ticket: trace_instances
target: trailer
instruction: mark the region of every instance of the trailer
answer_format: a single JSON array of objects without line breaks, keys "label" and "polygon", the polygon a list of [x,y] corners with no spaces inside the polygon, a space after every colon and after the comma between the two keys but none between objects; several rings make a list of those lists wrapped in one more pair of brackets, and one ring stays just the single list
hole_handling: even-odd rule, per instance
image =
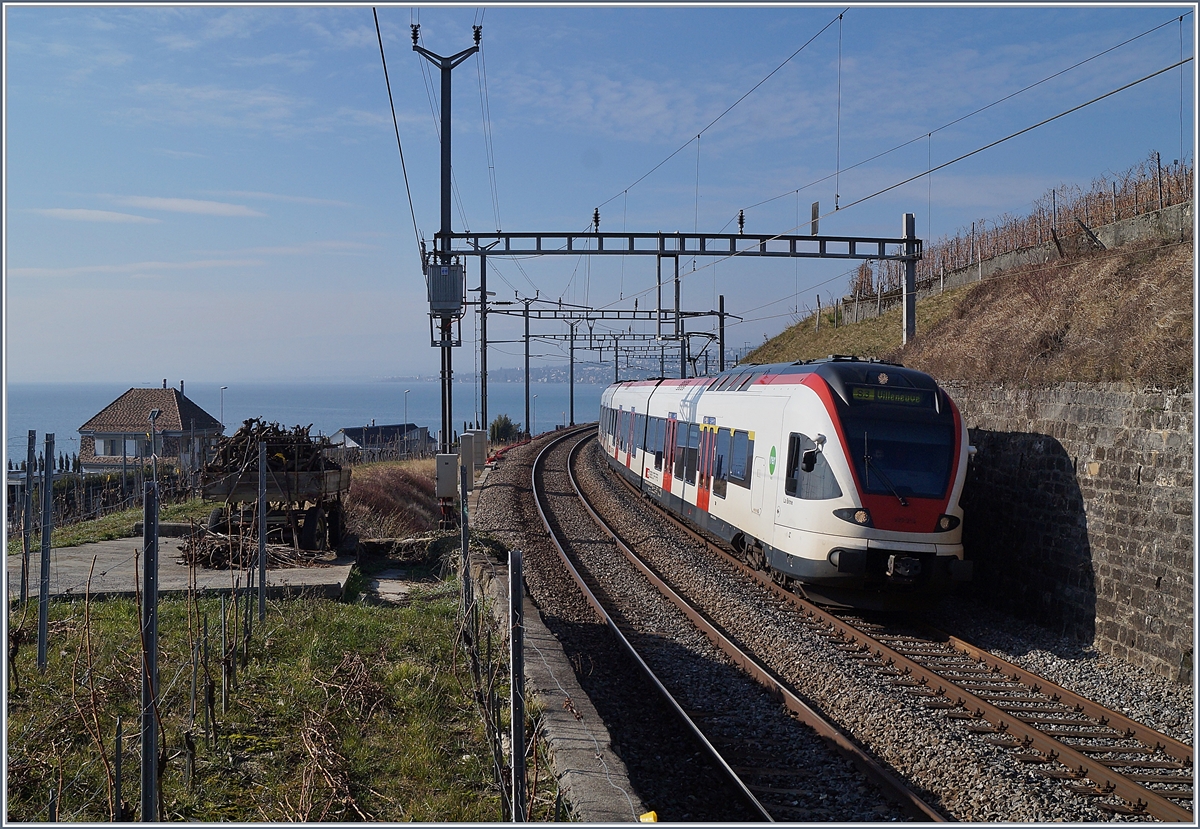
[{"label": "trailer", "polygon": [[209,514],[205,529],[211,533],[257,537],[258,527],[259,475],[258,444],[266,443],[266,464],[265,487],[267,542],[292,546],[295,550],[319,552],[335,548],[341,543],[344,529],[343,501],[350,488],[351,472],[326,456],[325,450],[331,446],[326,438],[312,439],[306,427],[297,426],[291,431],[251,418],[234,435],[220,440],[215,459],[201,471],[200,487],[203,499],[220,503]]}]

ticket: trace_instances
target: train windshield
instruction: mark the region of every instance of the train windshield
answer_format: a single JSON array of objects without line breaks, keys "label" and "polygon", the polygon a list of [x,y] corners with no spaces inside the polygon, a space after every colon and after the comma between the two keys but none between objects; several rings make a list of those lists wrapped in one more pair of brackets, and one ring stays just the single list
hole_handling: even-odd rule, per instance
[{"label": "train windshield", "polygon": [[850,416],[845,419],[844,426],[850,457],[865,491],[872,494],[892,494],[899,497],[942,498],[946,492],[954,455],[954,436],[951,424],[929,423]]}]

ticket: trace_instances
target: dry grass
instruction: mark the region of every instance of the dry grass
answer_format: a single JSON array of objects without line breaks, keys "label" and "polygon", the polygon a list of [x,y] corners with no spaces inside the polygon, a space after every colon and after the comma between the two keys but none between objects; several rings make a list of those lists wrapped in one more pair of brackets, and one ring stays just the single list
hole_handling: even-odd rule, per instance
[{"label": "dry grass", "polygon": [[346,503],[347,529],[362,538],[396,538],[421,534],[437,528],[439,517],[435,488],[436,460],[431,458],[405,461],[381,462],[354,467],[350,491]]},{"label": "dry grass", "polygon": [[831,315],[826,313],[818,333],[810,316],[747,356],[747,362],[781,362],[841,354],[883,358],[926,371],[938,378],[1038,384],[1066,381],[1117,382],[1166,388],[1190,387],[1193,383],[1193,242],[1151,243],[1096,253],[1048,265],[1032,266],[1003,272],[983,282],[919,301],[917,312],[917,335],[907,347],[900,347],[901,312],[896,308],[879,318],[833,329]]},{"label": "dry grass", "polygon": [[940,378],[1038,384],[1067,381],[1124,383],[1165,388],[1191,387],[1193,380],[1193,245],[1191,241],[1123,248],[1053,265],[1021,268],[971,287],[952,313],[904,348],[895,350],[887,356]]},{"label": "dry grass", "polygon": [[[819,332],[815,330],[815,316],[811,316],[794,325],[747,355],[745,362],[764,363],[787,362],[820,358],[833,354],[848,354],[863,357],[881,358],[899,348],[901,343],[901,309],[895,308],[876,318],[868,319],[855,324],[843,324],[834,329],[832,312],[824,312]],[[931,329],[944,319],[953,314],[961,298],[968,289],[960,288],[918,302],[917,324],[918,336]]]}]

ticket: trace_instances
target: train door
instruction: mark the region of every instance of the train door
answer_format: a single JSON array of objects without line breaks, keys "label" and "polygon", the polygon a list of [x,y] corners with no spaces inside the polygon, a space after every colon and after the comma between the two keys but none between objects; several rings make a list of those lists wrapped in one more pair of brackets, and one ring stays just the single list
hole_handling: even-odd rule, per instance
[{"label": "train door", "polygon": [[677,422],[675,413],[671,413],[666,423],[666,430],[663,447],[664,455],[664,460],[662,474],[662,487],[664,492],[671,493],[675,454]]},{"label": "train door", "polygon": [[760,456],[755,456],[753,464],[753,482],[751,487],[752,513],[761,515],[768,481],[766,474],[766,463],[764,458]]},{"label": "train door", "polygon": [[625,462],[626,468],[632,468],[632,461],[636,454],[635,433],[636,435],[636,410],[632,409],[628,412],[627,419],[627,434],[625,435],[627,452]]},{"label": "train door", "polygon": [[716,428],[708,423],[713,418],[706,418],[706,425],[701,427],[699,447],[697,494],[696,499],[698,509],[707,512],[709,508],[711,489],[712,463],[713,448],[715,443]]}]

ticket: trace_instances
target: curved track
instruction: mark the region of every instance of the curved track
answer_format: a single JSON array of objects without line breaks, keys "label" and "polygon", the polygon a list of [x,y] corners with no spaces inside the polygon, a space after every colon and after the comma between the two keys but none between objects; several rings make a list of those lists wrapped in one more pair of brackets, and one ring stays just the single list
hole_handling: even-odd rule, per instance
[{"label": "curved track", "polygon": [[[590,506],[586,508],[594,521],[615,541],[621,557],[572,554],[572,536],[578,533],[577,519],[568,517],[573,507],[563,503],[569,497],[586,506],[586,501],[572,472],[570,494],[546,485],[546,464],[557,466],[570,439],[570,453],[564,464],[570,467],[579,448],[591,435],[565,435],[547,446],[534,464],[533,489],[543,523],[552,536],[563,562],[596,611],[667,700],[682,725],[721,770],[759,820],[802,820],[811,815],[800,802],[813,791],[814,766],[828,768],[830,759],[812,757],[813,745],[798,764],[795,741],[787,738],[797,719],[817,733],[818,753],[839,753],[877,786],[886,800],[900,803],[901,812],[920,821],[942,820],[940,813],[920,800],[897,778],[791,692],[769,671],[655,575],[652,569],[637,558]],[[681,679],[680,671],[702,674],[713,666],[688,664],[697,647],[681,639],[678,646],[663,648],[659,642],[665,635],[661,609],[645,615],[639,609],[654,603],[643,595],[631,597],[628,585],[610,578],[620,568],[666,597],[685,628],[695,626],[729,661],[760,683],[774,700],[782,701],[791,717],[765,716],[746,703],[746,693],[728,693],[729,705],[714,705],[714,695],[687,690],[694,677]],[[723,693],[746,680],[726,676],[720,682]],[[668,686],[683,690],[678,700]]]},{"label": "curved track", "polygon": [[[860,619],[829,612],[805,600],[654,504],[663,518],[773,593],[778,599],[802,613],[808,627],[831,639],[837,649],[870,663],[925,708],[945,709],[948,718],[968,721],[967,729],[985,736],[992,744],[1017,751],[1018,759],[1037,768],[1043,777],[1065,780],[1073,793],[1097,798],[1099,808],[1119,814],[1144,815],[1167,821],[1191,822],[1193,748],[1103,706],[1071,692],[957,638],[929,628]],[[638,491],[618,476],[612,476],[634,494]]]}]

